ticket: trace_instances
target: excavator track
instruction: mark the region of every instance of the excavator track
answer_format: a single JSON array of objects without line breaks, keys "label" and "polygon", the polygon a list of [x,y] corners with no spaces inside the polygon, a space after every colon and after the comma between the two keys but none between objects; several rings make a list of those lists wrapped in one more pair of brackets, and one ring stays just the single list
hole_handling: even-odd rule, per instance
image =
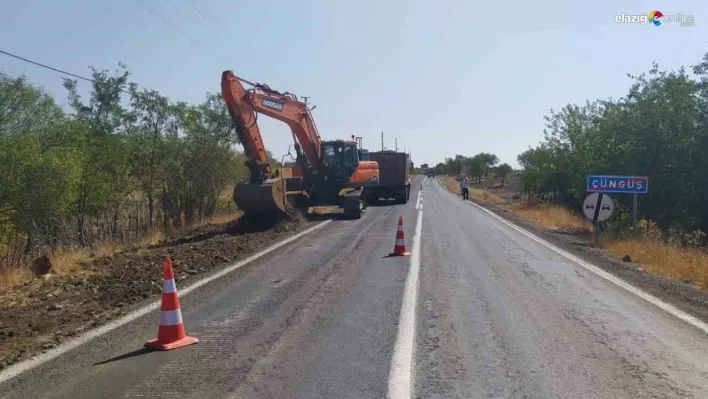
[{"label": "excavator track", "polygon": [[352,218],[357,219],[361,218],[363,212],[366,206],[363,195],[363,189],[357,189],[344,194],[343,199],[342,207],[344,212],[344,216]]}]

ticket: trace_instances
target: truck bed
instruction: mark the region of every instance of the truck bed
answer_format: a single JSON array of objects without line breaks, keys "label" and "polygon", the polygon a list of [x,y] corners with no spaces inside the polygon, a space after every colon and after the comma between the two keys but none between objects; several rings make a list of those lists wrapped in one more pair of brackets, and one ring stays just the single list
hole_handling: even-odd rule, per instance
[{"label": "truck bed", "polygon": [[410,158],[408,154],[394,151],[382,151],[378,152],[372,152],[369,154],[372,161],[376,161],[379,165],[379,185],[365,189],[366,196],[369,200],[374,201],[379,198],[393,198],[402,203],[407,202],[410,190]]}]

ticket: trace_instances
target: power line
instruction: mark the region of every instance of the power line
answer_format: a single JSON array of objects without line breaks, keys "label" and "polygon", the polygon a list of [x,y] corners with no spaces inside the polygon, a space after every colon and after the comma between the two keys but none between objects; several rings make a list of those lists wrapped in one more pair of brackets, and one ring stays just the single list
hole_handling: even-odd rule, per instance
[{"label": "power line", "polygon": [[167,0],[170,4],[175,5],[181,13],[191,20],[194,24],[199,25],[199,23],[195,20],[179,6],[172,2],[172,0]]},{"label": "power line", "polygon": [[[89,82],[96,85],[104,84],[93,79],[82,76],[69,72],[44,64],[13,54],[0,49],[0,53],[35,65],[44,68],[66,75]],[[126,94],[131,95],[144,99],[147,99],[140,93],[132,93],[126,90],[120,89],[119,91]]]},{"label": "power line", "polygon": [[[19,60],[53,71],[98,85],[101,85],[102,83],[92,79],[60,69],[35,61],[29,59],[0,49],[0,53]],[[146,99],[141,93],[134,93],[121,89],[120,92],[130,95],[134,95],[140,98]],[[238,80],[252,86],[256,86],[256,84],[235,75],[233,76]],[[347,127],[335,118],[330,117],[323,115],[326,118],[335,121],[343,127]],[[271,139],[265,132],[261,133]]]},{"label": "power line", "polygon": [[70,76],[87,81],[94,83],[97,83],[92,79],[87,78],[65,71],[34,61],[28,59],[8,52],[1,50],[0,49],[0,53],[32,64],[64,74]]},{"label": "power line", "polygon": [[[101,83],[93,79],[82,76],[69,72],[35,61],[26,58],[9,52],[4,51],[0,49],[0,53],[31,64],[60,73],[66,75],[79,79],[100,85]],[[247,80],[234,75],[236,79],[244,83],[248,84],[252,86],[256,86],[255,84]],[[129,92],[124,90],[123,90],[120,91],[126,94],[133,94]]]},{"label": "power line", "polygon": [[[221,25],[225,28],[227,28],[227,26],[213,13],[207,8],[207,13],[208,13]],[[195,2],[200,3],[202,3],[198,0],[195,0]]]},{"label": "power line", "polygon": [[[139,3],[148,11],[156,15],[167,25],[171,28],[176,30],[181,34],[186,37],[194,44],[203,48],[208,51],[212,52],[224,62],[228,62],[225,58],[202,42],[197,40],[194,36],[165,16],[165,15],[154,8],[147,5],[144,0],[135,0]],[[349,123],[342,123],[342,120],[333,116],[321,115],[346,129],[353,124]],[[191,6],[205,21],[212,22],[197,6],[188,0],[183,0]],[[189,16],[186,12],[170,0],[167,1],[171,4],[177,6],[179,11],[186,16],[196,24],[199,25],[196,21]],[[235,78],[243,83],[256,87],[257,85],[250,81],[234,75]],[[217,16],[207,10],[207,12],[213,16],[215,20],[225,28],[227,28],[225,24],[221,22]],[[307,97],[299,95],[296,93],[291,93],[305,98]],[[196,3],[200,3],[199,0],[192,0]],[[217,37],[221,37],[223,35],[217,35]]]},{"label": "power line", "polygon": [[[35,61],[26,58],[0,49],[0,53],[25,62],[47,69],[69,76],[89,82],[93,84],[100,85],[103,83],[97,81],[93,79],[82,76],[69,72]],[[142,94],[138,93],[132,93],[128,91],[121,89],[120,92],[130,95],[134,95],[139,98],[146,99]],[[256,85],[246,80],[234,75],[236,79],[248,84],[254,86]],[[266,134],[262,133],[264,135],[272,140],[273,139]]]}]

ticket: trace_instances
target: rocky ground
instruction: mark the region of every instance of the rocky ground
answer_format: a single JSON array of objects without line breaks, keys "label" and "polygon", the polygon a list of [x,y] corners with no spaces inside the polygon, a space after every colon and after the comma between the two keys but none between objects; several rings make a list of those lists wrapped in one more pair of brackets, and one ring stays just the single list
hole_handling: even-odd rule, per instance
[{"label": "rocky ground", "polygon": [[90,264],[85,265],[88,273],[84,275],[60,276],[49,274],[0,295],[0,369],[54,347],[69,338],[127,313],[130,309],[160,297],[162,286],[162,267],[166,257],[171,257],[179,288],[222,266],[239,260],[294,233],[316,224],[315,218],[300,218],[290,221],[251,221],[241,218],[229,223],[202,227],[191,231],[185,236],[174,238],[150,247],[129,249],[92,260]]}]

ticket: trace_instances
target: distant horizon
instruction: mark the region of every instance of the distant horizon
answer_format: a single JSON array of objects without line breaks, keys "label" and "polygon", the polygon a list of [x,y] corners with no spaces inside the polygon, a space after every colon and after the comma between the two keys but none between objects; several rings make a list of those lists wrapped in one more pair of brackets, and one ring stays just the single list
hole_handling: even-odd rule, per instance
[{"label": "distant horizon", "polygon": [[[517,155],[543,140],[544,116],[567,105],[624,96],[632,83],[626,74],[642,74],[656,61],[661,69],[674,70],[697,63],[708,49],[708,4],[692,0],[679,5],[666,2],[620,6],[606,0],[591,4],[561,2],[498,4],[460,4],[452,1],[431,3],[419,0],[380,3],[371,1],[326,4],[310,1],[283,4],[216,1],[187,4],[182,0],[162,4],[154,0],[130,2],[73,0],[60,4],[7,3],[0,6],[0,35],[14,40],[0,44],[0,49],[86,77],[89,65],[110,71],[123,61],[140,87],[156,90],[173,101],[200,103],[207,92],[218,93],[221,71],[229,69],[247,79],[307,96],[316,108],[313,113],[323,140],[362,136],[365,149],[380,146],[380,132],[385,134],[385,146],[392,149],[397,136],[399,149],[409,151],[415,164],[436,164],[458,153],[468,156],[489,151],[517,169]],[[26,75],[32,83],[45,88],[63,108],[67,103],[61,75],[0,54],[0,69],[11,75]],[[266,146],[276,157],[286,153],[292,139],[288,127],[276,121],[260,118]],[[669,20],[661,25],[616,22],[616,16],[647,14],[658,9],[665,15],[694,15],[695,26],[683,27]],[[88,82],[79,82],[82,95],[88,91]]]}]

